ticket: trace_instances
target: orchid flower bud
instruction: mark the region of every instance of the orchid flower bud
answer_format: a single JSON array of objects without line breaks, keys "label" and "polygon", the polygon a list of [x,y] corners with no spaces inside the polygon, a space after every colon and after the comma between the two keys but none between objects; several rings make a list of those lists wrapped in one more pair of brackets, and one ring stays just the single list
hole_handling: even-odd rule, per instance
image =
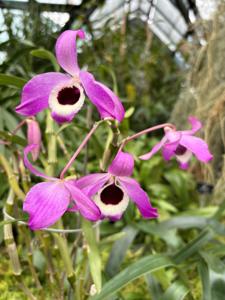
[{"label": "orchid flower bud", "polygon": [[27,135],[28,145],[34,145],[37,147],[33,147],[31,153],[33,161],[36,161],[39,155],[40,150],[41,146],[41,133],[40,128],[38,122],[33,119],[27,119]]}]

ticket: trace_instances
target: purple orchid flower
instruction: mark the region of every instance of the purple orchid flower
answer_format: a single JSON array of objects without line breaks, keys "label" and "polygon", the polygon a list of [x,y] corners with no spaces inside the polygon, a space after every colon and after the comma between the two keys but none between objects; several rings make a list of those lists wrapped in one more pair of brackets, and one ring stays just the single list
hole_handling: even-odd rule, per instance
[{"label": "purple orchid flower", "polygon": [[23,206],[23,210],[29,214],[29,219],[28,223],[30,228],[34,230],[42,229],[53,225],[66,211],[70,211],[69,205],[72,203],[73,207],[73,211],[78,211],[87,219],[91,221],[96,221],[100,219],[101,214],[98,208],[93,201],[86,196],[75,184],[76,181],[72,180],[63,180],[45,175],[32,166],[28,159],[28,155],[37,145],[29,145],[24,150],[24,164],[31,172],[37,176],[47,179],[49,181],[40,183],[33,186],[27,194]]},{"label": "purple orchid flower", "polygon": [[38,122],[33,119],[28,119],[26,120],[27,126],[27,135],[28,145],[35,145],[37,146],[32,149],[31,153],[33,161],[36,161],[38,158],[41,146],[41,133],[40,128]]},{"label": "purple orchid flower", "polygon": [[119,99],[111,90],[101,83],[95,80],[92,74],[86,71],[80,70],[77,61],[76,38],[85,39],[85,34],[83,30],[67,30],[60,35],[57,40],[55,49],[56,51],[56,57],[59,64],[68,74],[66,74],[55,72],[44,73],[33,77],[24,87],[22,93],[22,97],[20,105],[16,107],[16,112],[25,116],[33,116],[45,109],[50,108],[52,113],[52,116],[57,123],[70,122],[83,105],[85,97],[84,92],[85,91],[90,100],[97,108],[102,118],[110,118],[118,120],[120,122],[124,117],[124,109]]},{"label": "purple orchid flower", "polygon": [[180,168],[187,169],[189,165],[189,162],[193,154],[197,157],[197,159],[205,163],[209,162],[213,157],[208,148],[208,146],[205,141],[200,138],[193,136],[202,126],[201,122],[197,118],[193,117],[189,117],[189,121],[192,126],[192,130],[181,131],[177,131],[170,128],[165,128],[165,135],[160,142],[155,145],[150,152],[139,157],[140,159],[145,160],[149,159],[157,152],[162,148],[162,152],[164,159],[168,161],[174,156],[175,156],[180,165]]},{"label": "purple orchid flower", "polygon": [[112,220],[115,221],[121,218],[129,203],[129,199],[135,203],[144,218],[158,218],[157,209],[151,206],[147,193],[142,189],[137,181],[129,176],[132,175],[134,167],[134,160],[131,154],[120,151],[118,153],[109,167],[107,173],[97,173],[85,176],[76,181],[76,186],[82,190],[87,196],[92,198],[95,203],[99,208],[101,212],[102,218],[107,217]]}]

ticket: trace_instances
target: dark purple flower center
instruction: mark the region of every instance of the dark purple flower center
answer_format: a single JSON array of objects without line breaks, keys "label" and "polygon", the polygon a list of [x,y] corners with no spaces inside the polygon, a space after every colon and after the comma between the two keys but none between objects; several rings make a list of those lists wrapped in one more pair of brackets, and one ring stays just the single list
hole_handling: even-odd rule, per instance
[{"label": "dark purple flower center", "polygon": [[181,145],[178,145],[178,146],[175,151],[176,156],[177,155],[181,155],[185,154],[185,153],[187,150],[187,148]]},{"label": "dark purple flower center", "polygon": [[117,186],[114,184],[108,185],[110,186],[105,187],[101,193],[100,197],[102,202],[107,205],[107,204],[116,205],[120,202],[122,201],[124,194],[122,190]]},{"label": "dark purple flower center", "polygon": [[79,100],[80,96],[80,89],[74,86],[72,87],[66,87],[59,91],[57,98],[59,103],[62,105],[73,105]]}]

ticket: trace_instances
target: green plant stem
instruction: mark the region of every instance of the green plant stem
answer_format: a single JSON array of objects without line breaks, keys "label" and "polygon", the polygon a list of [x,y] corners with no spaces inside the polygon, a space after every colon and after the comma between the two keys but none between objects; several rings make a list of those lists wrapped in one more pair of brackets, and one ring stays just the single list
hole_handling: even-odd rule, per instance
[{"label": "green plant stem", "polygon": [[46,132],[47,146],[48,160],[48,164],[46,169],[46,173],[50,176],[54,176],[55,171],[55,167],[57,163],[57,140],[55,130],[55,125],[53,119],[52,119],[50,111],[47,114],[46,125],[46,129],[45,134]]},{"label": "green plant stem", "polygon": [[[6,247],[10,260],[13,272],[19,287],[28,297],[29,299],[36,300],[36,299],[30,291],[26,286],[23,281],[23,277],[21,276],[22,272],[21,266],[20,264],[19,257],[16,244],[14,238],[13,234],[12,225],[11,223],[4,225],[4,240]],[[11,215],[12,214],[15,195],[13,190],[11,186],[6,202],[5,207],[6,212]],[[4,220],[7,220],[7,217],[4,217]]]},{"label": "green plant stem", "polygon": [[25,196],[24,192],[20,189],[17,179],[9,162],[1,153],[0,155],[0,162],[2,165],[8,177],[9,184],[12,189],[19,199],[24,200]]}]

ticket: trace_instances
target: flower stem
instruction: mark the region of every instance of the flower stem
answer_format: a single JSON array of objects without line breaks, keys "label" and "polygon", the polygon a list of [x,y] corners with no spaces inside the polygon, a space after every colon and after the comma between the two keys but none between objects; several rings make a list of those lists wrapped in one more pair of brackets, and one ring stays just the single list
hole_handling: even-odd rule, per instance
[{"label": "flower stem", "polygon": [[119,150],[122,150],[125,145],[130,141],[150,132],[154,132],[153,131],[167,127],[172,128],[170,129],[176,130],[176,129],[175,125],[174,125],[170,123],[162,123],[164,124],[157,125],[143,130],[133,135],[129,136],[121,141],[121,144]]},{"label": "flower stem", "polygon": [[74,161],[84,147],[85,146],[92,135],[98,127],[104,120],[102,120],[98,122],[95,122],[91,129],[87,135],[78,148],[70,159],[68,163],[66,165],[62,171],[60,175],[60,179],[63,179],[67,171],[71,166]]}]

